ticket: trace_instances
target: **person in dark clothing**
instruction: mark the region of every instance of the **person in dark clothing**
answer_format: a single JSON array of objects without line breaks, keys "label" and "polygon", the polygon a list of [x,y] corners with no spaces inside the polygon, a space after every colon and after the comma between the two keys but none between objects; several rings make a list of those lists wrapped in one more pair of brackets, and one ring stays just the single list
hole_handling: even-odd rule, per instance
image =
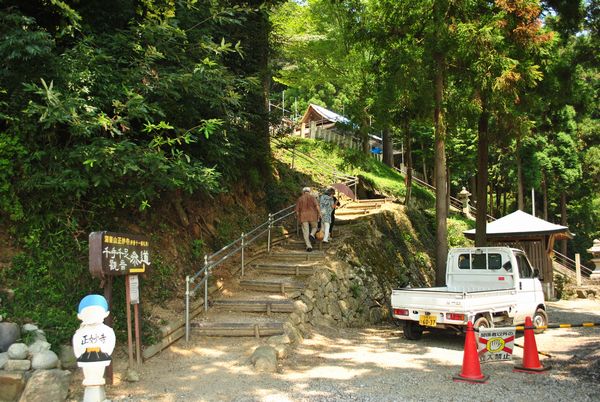
[{"label": "person in dark clothing", "polygon": [[334,190],[332,195],[333,201],[333,208],[331,214],[331,221],[329,229],[330,234],[329,236],[331,239],[333,232],[333,228],[335,220],[335,212],[337,208],[341,205],[338,199],[335,195],[335,191]]}]

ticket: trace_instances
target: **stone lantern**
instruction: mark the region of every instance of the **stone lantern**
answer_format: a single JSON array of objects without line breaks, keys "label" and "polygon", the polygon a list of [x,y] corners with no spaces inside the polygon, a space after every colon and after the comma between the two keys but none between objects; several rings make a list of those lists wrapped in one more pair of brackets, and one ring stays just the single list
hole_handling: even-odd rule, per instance
[{"label": "stone lantern", "polygon": [[467,191],[465,187],[462,187],[462,189],[457,195],[457,197],[462,204],[462,212],[467,218],[471,218],[469,202],[469,198],[472,194],[468,191]]},{"label": "stone lantern", "polygon": [[595,267],[594,271],[590,274],[590,279],[595,280],[600,280],[600,239],[595,239],[591,248],[586,250],[594,257],[590,260],[594,263]]}]

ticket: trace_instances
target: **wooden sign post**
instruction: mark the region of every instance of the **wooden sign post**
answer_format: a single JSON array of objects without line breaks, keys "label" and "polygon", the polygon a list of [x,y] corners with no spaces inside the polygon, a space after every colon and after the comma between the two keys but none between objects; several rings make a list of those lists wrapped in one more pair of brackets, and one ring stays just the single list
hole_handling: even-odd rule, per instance
[{"label": "wooden sign post", "polygon": [[[137,366],[141,365],[141,341],[139,319],[140,287],[138,274],[145,273],[150,264],[149,242],[145,236],[102,231],[89,233],[89,268],[91,275],[102,280],[105,296],[109,304],[109,309],[112,302],[112,276],[125,276],[127,325],[129,360],[129,368],[133,368],[133,346],[131,326],[131,315],[130,304],[134,305],[134,324]],[[107,371],[107,383],[112,384],[112,364]],[[112,314],[106,320],[106,325],[112,326]]]}]

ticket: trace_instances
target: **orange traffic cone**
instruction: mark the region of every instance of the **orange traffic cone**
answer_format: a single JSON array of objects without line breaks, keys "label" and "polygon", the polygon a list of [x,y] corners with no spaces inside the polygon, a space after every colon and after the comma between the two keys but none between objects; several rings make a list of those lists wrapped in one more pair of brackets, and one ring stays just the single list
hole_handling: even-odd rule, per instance
[{"label": "orange traffic cone", "polygon": [[475,336],[472,323],[468,322],[467,326],[464,350],[462,371],[458,375],[453,376],[453,380],[457,381],[475,383],[485,383],[489,377],[482,374],[480,365]]},{"label": "orange traffic cone", "polygon": [[530,317],[526,317],[524,335],[523,360],[522,365],[518,365],[513,368],[513,371],[518,372],[537,373],[541,373],[552,368],[549,366],[543,367],[539,360],[538,352],[534,334],[532,321]]}]

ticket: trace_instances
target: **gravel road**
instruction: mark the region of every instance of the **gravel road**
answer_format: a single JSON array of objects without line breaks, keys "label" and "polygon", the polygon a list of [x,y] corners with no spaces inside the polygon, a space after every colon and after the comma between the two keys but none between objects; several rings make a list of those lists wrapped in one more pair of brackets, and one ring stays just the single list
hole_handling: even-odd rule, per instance
[{"label": "gravel road", "polygon": [[[115,401],[234,401],[239,402],[264,401],[522,401],[530,399],[552,401],[600,401],[600,328],[550,329],[535,337],[538,351],[548,353],[551,357],[540,356],[541,364],[553,366],[546,374],[529,374],[512,372],[513,365],[522,360],[523,350],[515,347],[514,360],[482,364],[482,372],[490,377],[487,384],[454,383],[451,378],[462,370],[464,337],[445,332],[426,334],[421,341],[405,341],[401,329],[391,326],[378,326],[369,328],[349,329],[319,328],[284,360],[278,373],[256,373],[247,361],[258,342],[254,340],[193,337],[187,346],[182,340],[144,364],[140,372],[141,381],[134,383],[121,382],[127,359],[118,359],[115,363],[115,384],[107,388],[107,396]],[[550,323],[600,322],[600,302],[591,300],[549,302]],[[518,334],[516,344],[523,344],[523,336]]]}]

